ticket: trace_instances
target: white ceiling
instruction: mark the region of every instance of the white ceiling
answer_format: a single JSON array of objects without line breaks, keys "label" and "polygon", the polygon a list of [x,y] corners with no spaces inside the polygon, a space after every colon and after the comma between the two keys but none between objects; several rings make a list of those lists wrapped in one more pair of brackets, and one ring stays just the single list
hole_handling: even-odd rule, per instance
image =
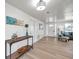
[{"label": "white ceiling", "polygon": [[[46,7],[47,8],[43,11],[37,11],[35,5],[34,7],[33,1],[36,1],[34,0],[5,0],[6,2],[20,9],[26,13],[40,20],[45,22],[46,18],[47,18],[51,16],[52,17],[56,16],[56,19],[60,20],[58,19],[64,19],[65,18],[64,14],[67,13],[72,13],[73,11],[73,0],[48,0]],[[65,11],[66,9],[66,13]]]}]

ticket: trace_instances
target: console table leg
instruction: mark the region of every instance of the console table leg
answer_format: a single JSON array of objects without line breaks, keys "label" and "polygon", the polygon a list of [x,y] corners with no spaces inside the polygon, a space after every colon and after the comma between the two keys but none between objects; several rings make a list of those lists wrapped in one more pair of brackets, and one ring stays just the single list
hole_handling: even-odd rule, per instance
[{"label": "console table leg", "polygon": [[10,46],[10,59],[11,59],[11,44]]},{"label": "console table leg", "polygon": [[5,41],[5,59],[7,59],[7,43]]},{"label": "console table leg", "polygon": [[33,36],[32,38],[32,50],[33,48]]},{"label": "console table leg", "polygon": [[27,48],[29,44],[29,40],[27,38]]}]

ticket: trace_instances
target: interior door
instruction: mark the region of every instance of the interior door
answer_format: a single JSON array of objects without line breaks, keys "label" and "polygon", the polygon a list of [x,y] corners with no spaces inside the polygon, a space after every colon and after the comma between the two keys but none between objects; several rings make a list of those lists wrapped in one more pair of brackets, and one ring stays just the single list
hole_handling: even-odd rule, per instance
[{"label": "interior door", "polygon": [[46,27],[46,32],[47,36],[51,36],[54,37],[55,35],[55,24],[49,25],[51,24],[47,24]]}]

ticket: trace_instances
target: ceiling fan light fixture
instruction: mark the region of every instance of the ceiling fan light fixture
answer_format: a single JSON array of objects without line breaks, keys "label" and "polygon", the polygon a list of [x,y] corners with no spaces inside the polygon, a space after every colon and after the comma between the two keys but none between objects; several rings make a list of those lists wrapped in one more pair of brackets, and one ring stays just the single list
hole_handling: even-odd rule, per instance
[{"label": "ceiling fan light fixture", "polygon": [[40,11],[45,9],[46,5],[47,4],[43,1],[39,1],[37,4],[37,10],[39,10]]}]

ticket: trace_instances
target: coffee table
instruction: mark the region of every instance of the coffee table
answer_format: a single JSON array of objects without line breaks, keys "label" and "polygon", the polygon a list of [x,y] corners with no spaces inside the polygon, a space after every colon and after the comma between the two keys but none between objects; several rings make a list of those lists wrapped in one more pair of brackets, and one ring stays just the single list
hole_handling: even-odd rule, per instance
[{"label": "coffee table", "polygon": [[58,37],[58,41],[59,40],[67,42],[69,41],[69,37],[65,36],[60,36],[62,37]]}]

